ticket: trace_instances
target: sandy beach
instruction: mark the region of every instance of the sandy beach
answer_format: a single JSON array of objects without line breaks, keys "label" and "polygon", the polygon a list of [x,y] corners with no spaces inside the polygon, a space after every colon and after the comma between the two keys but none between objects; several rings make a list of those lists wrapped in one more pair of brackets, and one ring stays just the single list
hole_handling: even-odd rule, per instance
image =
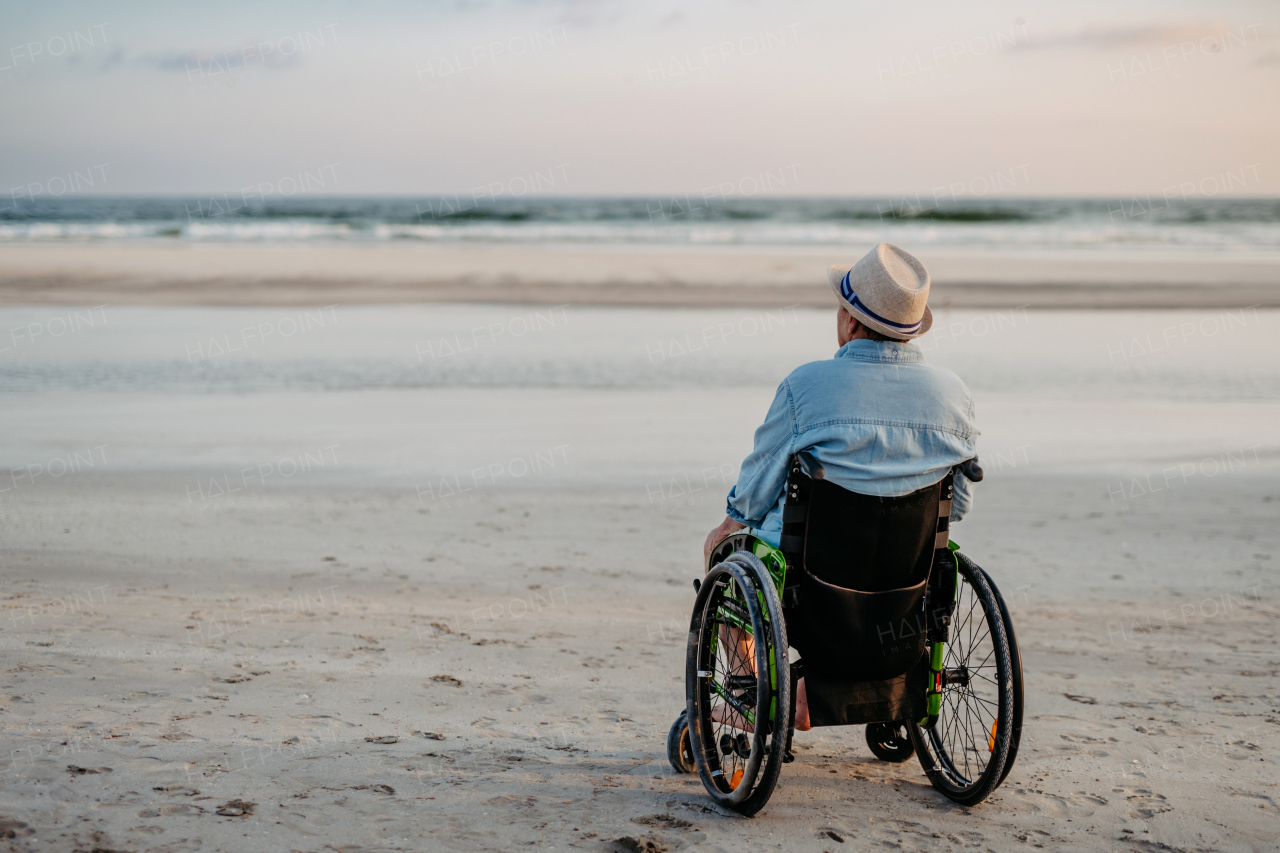
[{"label": "sandy beach", "polygon": [[[929,787],[916,761],[894,766],[872,759],[857,728],[809,733],[765,814],[750,821],[711,809],[696,779],[671,773],[661,743],[682,695],[683,625],[692,596],[692,558],[714,506],[648,502],[637,489],[494,489],[447,507],[427,508],[406,491],[330,484],[273,488],[193,508],[175,488],[175,475],[82,475],[74,482],[33,488],[6,532],[5,815],[10,849],[247,850],[413,850],[610,849],[608,839],[652,840],[658,848],[840,850],[835,839],[911,850],[981,848],[1260,850],[1272,848],[1277,815],[1275,686],[1274,475],[1216,482],[1156,506],[1113,512],[1089,478],[1014,477],[983,490],[984,513],[965,524],[961,542],[987,565],[1014,603],[1027,666],[1028,720],[1018,766],[989,802],[972,811],[953,806]],[[665,546],[650,550],[658,528]]]},{"label": "sandy beach", "polygon": [[[51,1],[2,8],[0,16],[0,625],[0,853],[736,853],[865,851],[1276,853],[1280,848],[1280,174],[1280,3],[953,4],[550,2],[164,4]],[[749,582],[704,581],[703,541],[726,522],[727,498],[770,538],[775,463],[744,466],[760,429],[760,457],[814,450],[829,480],[808,510],[806,605],[781,620],[752,613]],[[942,585],[877,582],[912,565],[887,538],[957,545],[1002,593],[1003,609],[971,569],[944,649],[922,629]],[[898,718],[796,733],[791,758],[765,722],[787,708],[783,627],[804,650],[810,720]],[[672,767],[667,737],[689,705],[712,732],[694,743],[708,782]],[[928,640],[929,680],[836,689],[836,677],[901,674]],[[947,500],[947,465],[973,474],[971,440],[986,478]],[[1007,651],[996,615],[982,631],[982,608],[1013,623],[1021,658]]]},{"label": "sandy beach", "polygon": [[252,850],[775,849],[820,851],[878,844],[903,849],[1273,850],[1280,807],[1276,589],[1278,313],[1269,309],[1135,312],[941,310],[921,349],[965,378],[976,398],[988,478],[954,537],[997,581],[1011,604],[1025,659],[1028,710],[1022,749],[1008,781],[977,809],[957,808],[930,787],[919,765],[876,762],[857,727],[804,734],[768,809],[751,821],[712,809],[696,778],[674,774],[664,756],[665,731],[683,703],[682,659],[701,539],[723,514],[723,499],[778,379],[799,362],[831,356],[830,312],[568,306],[531,332],[531,306],[476,304],[315,308],[102,308],[93,325],[57,326],[90,309],[48,305],[0,310],[0,328],[26,330],[3,351],[2,627],[4,850]]},{"label": "sandy beach", "polygon": [[[849,251],[831,247],[756,247],[524,245],[414,245],[401,243],[386,245],[37,245],[0,245],[0,304],[295,305],[467,302],[708,307],[738,306],[826,306],[832,299],[823,274],[827,265],[848,261]],[[1231,308],[1280,306],[1280,256],[1263,254],[1173,255],[1153,252],[953,253],[920,252],[934,279],[933,305],[963,308]]]}]

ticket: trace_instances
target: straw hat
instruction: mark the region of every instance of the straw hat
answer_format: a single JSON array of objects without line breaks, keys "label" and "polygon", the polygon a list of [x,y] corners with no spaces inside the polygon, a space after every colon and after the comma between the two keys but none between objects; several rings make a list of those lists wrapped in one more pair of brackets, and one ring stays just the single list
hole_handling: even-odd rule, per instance
[{"label": "straw hat", "polygon": [[926,333],[932,325],[932,315],[927,303],[930,286],[929,274],[920,261],[902,249],[887,243],[880,243],[851,267],[831,266],[828,270],[829,281],[843,308],[869,328],[899,340],[910,340]]}]

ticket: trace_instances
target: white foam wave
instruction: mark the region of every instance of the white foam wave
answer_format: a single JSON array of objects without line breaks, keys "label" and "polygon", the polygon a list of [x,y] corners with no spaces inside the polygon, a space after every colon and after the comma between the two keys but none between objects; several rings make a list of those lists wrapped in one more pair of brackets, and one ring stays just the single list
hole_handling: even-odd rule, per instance
[{"label": "white foam wave", "polygon": [[934,221],[869,221],[852,223],[738,222],[513,222],[430,220],[419,223],[372,223],[365,225],[309,219],[239,220],[213,221],[205,219],[192,221],[84,222],[25,222],[0,224],[0,242],[121,242],[171,240],[195,242],[378,242],[393,241],[513,243],[517,244],[560,243],[642,245],[861,245],[880,240],[937,248],[974,248],[1036,250],[1184,250],[1200,252],[1280,251],[1280,223],[1254,222],[1174,223],[1072,220],[1054,222],[942,223]]}]

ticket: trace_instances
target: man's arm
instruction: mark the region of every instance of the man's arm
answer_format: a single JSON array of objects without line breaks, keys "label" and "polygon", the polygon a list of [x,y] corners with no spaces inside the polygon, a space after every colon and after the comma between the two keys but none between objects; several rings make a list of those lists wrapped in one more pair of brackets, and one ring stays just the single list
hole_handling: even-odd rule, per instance
[{"label": "man's arm", "polygon": [[764,421],[755,433],[753,450],[743,461],[737,482],[728,495],[726,511],[728,516],[742,525],[756,527],[761,525],[765,516],[775,505],[785,486],[795,435],[789,382],[785,379],[778,388]]},{"label": "man's arm", "polygon": [[785,379],[778,390],[762,425],[756,430],[753,451],[743,462],[737,482],[728,495],[726,510],[727,515],[723,522],[709,534],[704,545],[704,566],[709,557],[711,548],[726,535],[748,526],[760,526],[765,516],[776,503],[785,485],[792,441],[794,434],[789,386]]},{"label": "man's arm", "polygon": [[[975,484],[958,471],[953,478],[954,485],[952,510],[950,516],[950,522],[958,522],[972,509]],[[976,438],[980,434],[975,425],[975,408],[973,400],[966,387],[966,414],[971,433],[969,444],[970,449],[976,452]]]},{"label": "man's arm", "polygon": [[949,518],[951,522],[959,522],[972,508],[974,484],[958,470],[953,477],[954,488],[951,513]]}]

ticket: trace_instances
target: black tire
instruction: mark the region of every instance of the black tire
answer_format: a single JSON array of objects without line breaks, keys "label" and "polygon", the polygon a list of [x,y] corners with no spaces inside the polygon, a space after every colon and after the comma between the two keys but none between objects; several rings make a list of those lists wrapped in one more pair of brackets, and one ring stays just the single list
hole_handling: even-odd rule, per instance
[{"label": "black tire", "polygon": [[1018,750],[1023,722],[1023,672],[1018,643],[1008,608],[1000,592],[987,571],[978,567],[993,592],[999,606],[1009,647],[1012,676],[1013,708],[1010,748],[997,785],[1002,784],[1014,765]]},{"label": "black tire", "polygon": [[687,710],[681,712],[671,726],[667,740],[667,754],[670,764],[677,773],[685,774],[694,772],[696,768],[695,761],[690,744]]},{"label": "black tire", "polygon": [[868,724],[865,728],[865,735],[868,746],[876,757],[882,760],[895,763],[905,762],[914,755],[915,749],[903,721],[874,723]]},{"label": "black tire", "polygon": [[[709,795],[719,805],[750,817],[765,806],[776,784],[785,751],[790,695],[786,632],[777,592],[765,566],[753,555],[742,550],[708,571],[699,591],[691,621],[686,661],[687,714],[690,745],[697,771]],[[754,653],[747,660],[738,649],[748,644]],[[724,635],[735,636],[735,642],[721,642]],[[712,719],[716,711],[722,720]]]},{"label": "black tire", "polygon": [[1013,720],[1013,677],[1009,647],[999,604],[982,571],[960,556],[956,603],[944,660],[944,681],[941,709],[935,725],[927,729],[910,720],[906,725],[917,755],[932,785],[951,800],[970,807],[984,800],[1000,783],[1012,741],[1012,725],[999,725],[999,720]]}]

